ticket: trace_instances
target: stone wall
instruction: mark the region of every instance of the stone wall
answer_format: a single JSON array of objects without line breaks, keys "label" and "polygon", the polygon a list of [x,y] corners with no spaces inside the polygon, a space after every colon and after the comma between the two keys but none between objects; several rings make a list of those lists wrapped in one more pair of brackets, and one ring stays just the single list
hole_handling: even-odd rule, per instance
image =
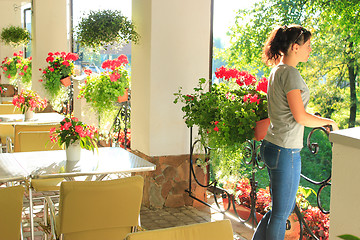
[{"label": "stone wall", "polygon": [[[190,172],[189,159],[189,155],[167,156],[151,157],[139,152],[133,151],[133,153],[143,158],[156,165],[156,170],[151,172],[137,173],[137,175],[142,175],[145,180],[144,188],[143,205],[152,208],[174,207],[189,206],[195,206],[201,204],[189,196],[187,192],[185,192],[189,187],[189,176]],[[192,180],[192,191],[194,196],[206,202],[206,189],[203,188],[197,185],[193,177]],[[195,165],[194,167],[197,178],[201,184],[205,184],[206,180],[206,176],[201,168]]]}]

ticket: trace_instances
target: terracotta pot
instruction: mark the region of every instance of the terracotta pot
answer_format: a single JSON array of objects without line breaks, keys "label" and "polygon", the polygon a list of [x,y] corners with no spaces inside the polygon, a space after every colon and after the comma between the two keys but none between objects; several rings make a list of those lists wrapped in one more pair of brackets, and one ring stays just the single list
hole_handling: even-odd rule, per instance
[{"label": "terracotta pot", "polygon": [[[251,211],[251,209],[245,206],[241,205],[240,205],[235,202],[235,206],[238,216],[245,220],[249,218]],[[224,209],[227,209],[228,205],[228,198],[223,198],[223,201]],[[262,219],[263,215],[257,212],[256,213],[256,218],[258,222]],[[232,205],[231,204],[229,211],[234,213],[234,210]]]},{"label": "terracotta pot", "polygon": [[255,132],[255,137],[254,137],[256,141],[258,141],[262,140],[266,136],[268,128],[270,124],[270,118],[265,118],[267,119],[263,119],[257,122],[256,121]]},{"label": "terracotta pot", "polygon": [[[292,213],[288,219],[290,220],[291,228],[285,232],[285,236],[284,240],[289,240],[298,239],[300,235],[300,224],[297,217],[295,213]],[[251,211],[251,209],[242,205],[235,203],[235,207],[238,214],[241,218],[245,220],[248,219]],[[223,198],[223,201],[224,209],[227,209],[228,205],[228,198]],[[256,211],[256,216],[258,223],[259,223],[263,216],[263,215],[257,212]],[[229,211],[234,213],[233,207],[231,205]]]},{"label": "terracotta pot", "polygon": [[288,240],[299,239],[300,233],[300,223],[295,213],[292,213],[289,217],[288,219],[290,220],[291,228],[285,232],[285,236],[284,240]]},{"label": "terracotta pot", "polygon": [[64,85],[66,87],[68,87],[71,83],[70,76],[67,77],[60,80],[63,86]]},{"label": "terracotta pot", "polygon": [[123,102],[128,101],[128,89],[125,89],[124,95],[118,97],[118,101],[119,103]]}]

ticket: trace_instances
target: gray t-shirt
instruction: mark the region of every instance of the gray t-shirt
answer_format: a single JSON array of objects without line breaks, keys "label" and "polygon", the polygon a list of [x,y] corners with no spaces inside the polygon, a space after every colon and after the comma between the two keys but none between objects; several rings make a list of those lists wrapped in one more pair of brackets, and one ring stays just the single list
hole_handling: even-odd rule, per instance
[{"label": "gray t-shirt", "polygon": [[309,89],[297,69],[291,66],[281,63],[273,68],[270,74],[267,97],[268,99],[268,112],[271,122],[266,135],[265,140],[282,147],[287,148],[303,148],[303,142],[304,126],[297,123],[292,114],[287,99],[287,93],[295,89],[301,90],[301,95],[304,106],[306,109],[310,96]]}]

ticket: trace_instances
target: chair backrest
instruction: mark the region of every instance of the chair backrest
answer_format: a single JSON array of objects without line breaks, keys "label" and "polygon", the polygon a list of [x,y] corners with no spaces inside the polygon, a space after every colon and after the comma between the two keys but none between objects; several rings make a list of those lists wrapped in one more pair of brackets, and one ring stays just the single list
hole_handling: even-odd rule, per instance
[{"label": "chair backrest", "polygon": [[33,125],[20,125],[16,124],[14,128],[14,152],[22,152],[37,151],[58,150],[62,149],[57,144],[50,141],[49,134],[51,128],[55,127],[59,127],[59,124]]},{"label": "chair backrest", "polygon": [[23,204],[24,186],[15,186],[13,187],[0,188],[0,233],[1,239],[20,239],[21,233],[22,208]]},{"label": "chair backrest", "polygon": [[131,233],[127,235],[126,240],[154,240],[152,239],[161,240],[220,240],[233,240],[233,233],[231,224],[230,220],[222,220],[220,221],[194,224],[176,227],[154,230]]},{"label": "chair backrest", "polygon": [[21,110],[17,108],[12,104],[0,104],[0,114],[22,114]]},{"label": "chair backrest", "polygon": [[131,232],[131,227],[138,225],[141,204],[143,192],[144,179],[140,176],[131,177],[105,181],[78,181],[62,182],[60,189],[60,193],[59,214],[58,218],[59,222],[59,233],[63,234],[65,239],[85,239],[89,240],[96,239],[124,239],[127,234]]},{"label": "chair backrest", "polygon": [[6,138],[8,137],[12,138],[13,141],[14,131],[14,127],[11,125],[5,124],[7,125],[3,124],[1,125],[0,126],[0,132],[1,142],[2,144],[6,144]]}]

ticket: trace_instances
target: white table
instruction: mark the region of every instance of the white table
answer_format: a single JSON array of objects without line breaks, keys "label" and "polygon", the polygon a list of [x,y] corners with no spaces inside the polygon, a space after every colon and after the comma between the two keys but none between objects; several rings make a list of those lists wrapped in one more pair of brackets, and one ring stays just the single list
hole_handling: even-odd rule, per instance
[{"label": "white table", "polygon": [[[29,152],[7,153],[0,153],[0,183],[3,182],[28,179],[40,179],[57,178],[62,177],[70,180],[74,177],[81,176],[97,176],[96,180],[101,180],[109,174],[128,173],[150,171],[156,170],[156,165],[153,164],[121,148],[106,147],[108,148],[100,148],[93,153],[90,151],[82,149],[80,161],[67,162],[65,150]],[[33,223],[33,219],[30,217],[31,233],[32,239],[34,239]],[[32,217],[32,199],[30,199],[30,213]],[[31,190],[28,194],[31,195]]]},{"label": "white table", "polygon": [[54,123],[58,123],[64,119],[64,116],[60,114],[55,112],[50,112],[52,113],[34,113],[34,118],[29,121],[24,121],[24,114],[1,114],[0,117],[0,125],[13,125],[17,124],[22,125],[39,124]]}]

